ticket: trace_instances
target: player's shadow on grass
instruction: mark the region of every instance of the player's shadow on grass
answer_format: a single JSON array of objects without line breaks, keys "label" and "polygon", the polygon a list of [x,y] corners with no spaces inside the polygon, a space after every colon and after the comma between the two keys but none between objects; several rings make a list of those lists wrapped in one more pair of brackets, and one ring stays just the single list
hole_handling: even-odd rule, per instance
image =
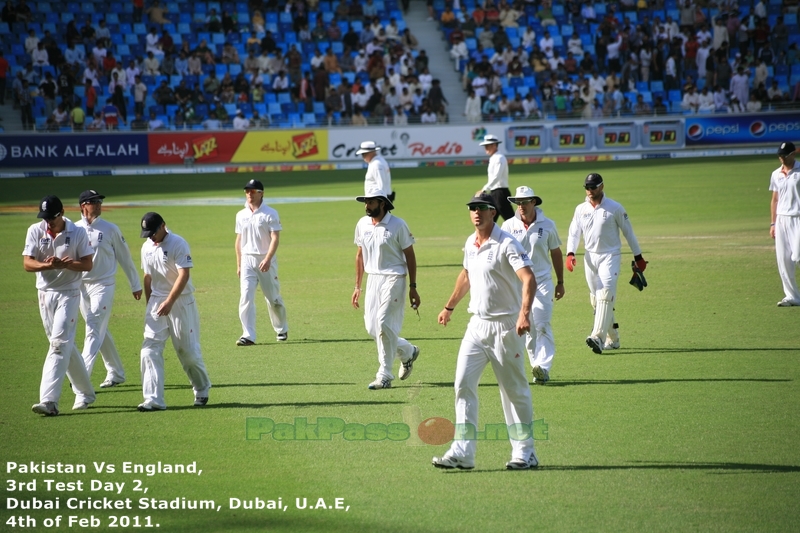
[{"label": "player's shadow on grass", "polygon": [[[373,346],[375,342],[374,339],[369,338],[367,339],[300,339],[291,342],[298,344],[334,343],[359,342],[369,343]],[[454,340],[461,341],[464,336],[454,337],[411,337],[405,336],[406,340],[413,341],[433,341]]]},{"label": "player's shadow on grass", "polygon": [[[522,475],[526,472],[530,475],[534,475],[538,472],[559,471],[594,471],[639,470],[689,470],[706,471],[710,474],[743,474],[788,473],[800,473],[800,465],[784,465],[753,463],[707,462],[690,463],[682,462],[657,462],[633,461],[632,464],[616,465],[542,465],[533,470],[515,472],[516,475]],[[507,472],[496,468],[486,468],[467,471],[453,470],[445,470],[444,474],[473,474]]]},{"label": "player's shadow on grass", "polygon": [[463,268],[463,264],[458,263],[460,264],[443,264],[427,265],[423,265],[419,264],[418,263],[417,268],[447,268],[458,267]]},{"label": "player's shadow on grass", "polygon": [[603,353],[610,355],[617,354],[623,355],[634,354],[652,354],[667,353],[671,354],[678,353],[694,353],[717,352],[758,352],[762,351],[775,352],[798,352],[800,349],[796,348],[764,348],[760,347],[746,348],[741,347],[709,348],[692,347],[682,348],[668,347],[670,348],[646,348],[626,347],[621,350],[610,350]]},{"label": "player's shadow on grass", "polygon": [[[652,378],[654,379],[586,380],[552,380],[548,381],[547,385],[539,388],[547,388],[586,385],[627,385],[668,383],[719,382],[762,382],[769,383],[792,382],[792,379],[748,378]],[[421,387],[438,387],[453,388],[454,382],[422,382]],[[478,387],[498,387],[497,383],[480,383]]]}]

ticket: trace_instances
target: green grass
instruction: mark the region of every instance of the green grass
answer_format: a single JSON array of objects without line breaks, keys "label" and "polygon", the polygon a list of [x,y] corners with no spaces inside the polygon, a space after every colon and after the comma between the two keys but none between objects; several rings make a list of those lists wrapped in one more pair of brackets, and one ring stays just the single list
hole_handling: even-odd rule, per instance
[{"label": "green grass", "polygon": [[[588,171],[599,171],[606,180],[607,194],[626,206],[648,262],[648,287],[642,294],[621,281],[617,311],[623,349],[597,357],[584,345],[592,320],[582,268],[565,274],[567,295],[555,305],[554,328],[558,350],[548,386],[533,388],[535,415],[547,424],[547,440],[536,441],[542,467],[534,472],[506,472],[502,468],[511,451],[507,440],[479,442],[476,471],[450,473],[431,468],[429,459],[447,448],[390,441],[306,441],[246,440],[245,429],[248,416],[292,424],[296,418],[338,417],[349,423],[403,423],[403,408],[418,406],[420,416],[452,419],[455,358],[468,316],[462,303],[447,329],[436,324],[436,316],[452,290],[470,225],[464,203],[485,181],[485,168],[400,169],[393,172],[398,217],[406,219],[416,238],[421,318],[408,311],[402,335],[423,348],[412,378],[387,391],[367,391],[377,365],[375,343],[365,334],[362,315],[349,304],[354,278],[353,228],[364,208],[355,202],[276,204],[284,225],[279,253],[280,275],[290,323],[290,342],[275,344],[264,305],[258,309],[260,345],[239,349],[238,290],[233,249],[235,205],[154,207],[192,247],[204,356],[214,386],[206,409],[191,408],[192,392],[170,346],[167,350],[167,412],[144,414],[134,411],[142,396],[137,354],[141,343],[143,303],[131,299],[121,272],[111,326],[130,379],[121,387],[98,391],[98,400],[89,411],[71,413],[72,393],[65,386],[59,418],[40,418],[29,411],[37,396],[46,343],[36,305],[33,275],[23,272],[20,255],[27,226],[36,221],[33,208],[43,195],[54,193],[73,205],[81,189],[96,188],[112,202],[205,197],[243,198],[240,188],[251,175],[217,175],[0,179],[0,275],[3,289],[0,298],[0,438],[3,461],[84,463],[90,472],[83,475],[3,475],[2,482],[38,480],[37,498],[61,497],[61,511],[0,512],[0,531],[10,515],[28,514],[39,521],[57,514],[102,517],[105,531],[109,514],[150,515],[161,531],[648,531],[786,531],[798,529],[800,492],[800,387],[800,309],[774,307],[782,295],[770,236],[768,175],[778,162],[770,157],[511,167],[511,186],[530,185],[544,200],[544,212],[557,223],[563,241],[575,206],[583,198],[582,180]],[[267,197],[355,196],[362,192],[362,171],[262,174]],[[68,511],[67,497],[140,498],[131,485],[140,478],[152,499],[214,499],[222,511]],[[127,482],[123,494],[45,492],[43,479]],[[123,463],[198,463],[202,476],[145,476],[119,473]],[[496,380],[488,368],[481,383],[480,425],[503,422]],[[103,217],[121,226],[138,258],[138,222],[148,207],[107,208]],[[282,499],[288,511],[227,510],[228,498]],[[350,511],[294,509],[297,498],[343,499]],[[92,461],[116,464],[116,474],[93,474]],[[102,366],[94,372],[93,383],[103,380]]]}]

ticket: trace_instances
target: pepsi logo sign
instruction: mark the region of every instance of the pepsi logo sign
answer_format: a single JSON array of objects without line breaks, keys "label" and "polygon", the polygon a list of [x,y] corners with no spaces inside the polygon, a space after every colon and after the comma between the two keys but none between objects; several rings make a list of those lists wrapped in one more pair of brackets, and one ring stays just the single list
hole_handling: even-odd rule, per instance
[{"label": "pepsi logo sign", "polygon": [[757,120],[752,122],[749,128],[750,134],[754,137],[760,137],[764,135],[767,131],[767,127],[765,123],[761,120]]},{"label": "pepsi logo sign", "polygon": [[698,140],[702,138],[704,134],[704,131],[702,126],[698,124],[692,124],[687,130],[687,137],[692,140]]}]

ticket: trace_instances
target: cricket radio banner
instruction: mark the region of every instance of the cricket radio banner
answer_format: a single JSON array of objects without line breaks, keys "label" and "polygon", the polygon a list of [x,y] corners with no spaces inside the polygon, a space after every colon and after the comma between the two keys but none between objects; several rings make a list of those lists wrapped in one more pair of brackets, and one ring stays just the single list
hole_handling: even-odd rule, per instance
[{"label": "cricket radio banner", "polygon": [[5,135],[0,138],[0,168],[21,168],[30,167],[51,168],[138,165],[148,165],[148,146],[146,136],[133,134],[71,134],[67,135],[49,134],[34,134],[32,135]]},{"label": "cricket radio banner", "polygon": [[736,144],[779,143],[800,136],[800,113],[775,113],[773,114],[745,115],[726,114],[722,115],[707,115],[685,116],[686,146]]},{"label": "cricket radio banner", "polygon": [[184,133],[154,133],[148,134],[148,140],[151,165],[165,165],[184,164],[185,160],[192,159],[198,164],[213,163],[226,163],[230,162],[246,133],[214,130],[198,130]]},{"label": "cricket radio banner", "polygon": [[323,129],[306,130],[280,129],[274,130],[248,132],[229,162],[236,163],[261,163],[265,162],[282,163],[300,163],[310,161],[328,161],[328,131]]}]

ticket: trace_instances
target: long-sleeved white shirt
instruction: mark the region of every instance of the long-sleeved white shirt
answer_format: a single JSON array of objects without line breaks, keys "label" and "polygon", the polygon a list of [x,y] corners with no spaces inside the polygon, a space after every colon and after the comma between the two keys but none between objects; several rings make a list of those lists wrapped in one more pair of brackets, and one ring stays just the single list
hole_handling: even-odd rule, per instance
[{"label": "long-sleeved white shirt", "polygon": [[489,191],[509,187],[508,168],[508,164],[505,156],[496,151],[489,159],[488,168],[488,181],[482,190]]},{"label": "long-sleeved white shirt", "polygon": [[567,245],[567,253],[575,253],[583,235],[585,251],[593,253],[620,253],[621,249],[620,230],[625,237],[634,255],[641,255],[641,250],[627,214],[622,206],[617,202],[604,196],[600,203],[594,208],[588,199],[576,207],[569,229]]},{"label": "long-sleeved white shirt", "polygon": [[96,218],[91,224],[83,218],[74,225],[85,231],[90,245],[94,251],[92,271],[83,272],[83,282],[105,285],[114,285],[118,262],[130,283],[131,293],[142,290],[140,280],[128,246],[118,226],[100,218]]}]

